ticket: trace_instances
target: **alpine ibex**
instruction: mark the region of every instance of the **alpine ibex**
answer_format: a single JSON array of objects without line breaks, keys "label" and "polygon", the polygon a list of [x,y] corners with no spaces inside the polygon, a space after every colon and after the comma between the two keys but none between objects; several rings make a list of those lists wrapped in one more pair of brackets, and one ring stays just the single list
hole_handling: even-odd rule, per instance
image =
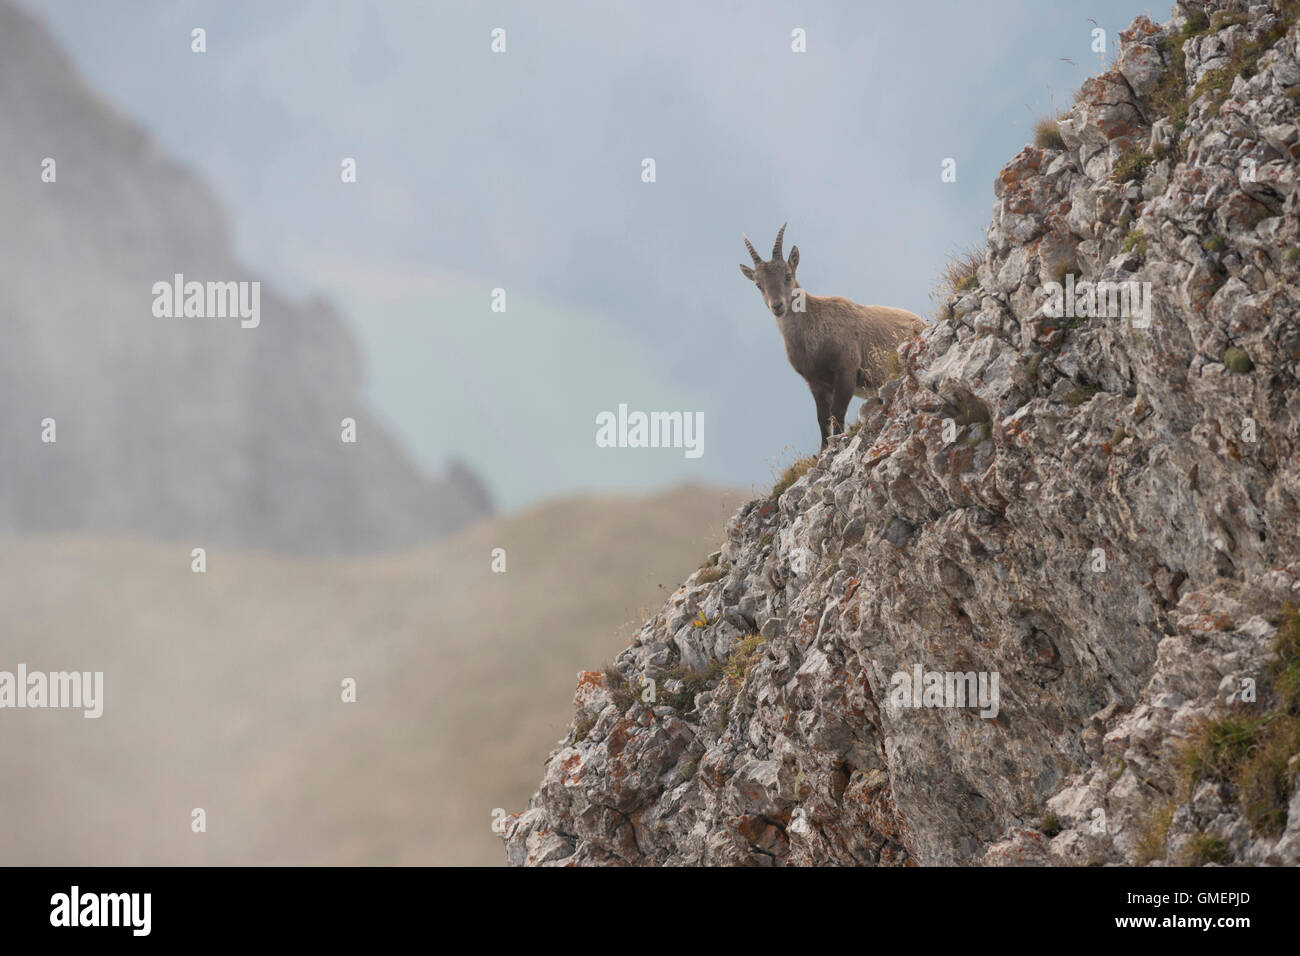
[{"label": "alpine ibex", "polygon": [[889,376],[891,364],[896,368],[898,343],[920,332],[925,323],[918,315],[898,308],[861,305],[840,297],[808,296],[795,278],[800,256],[797,246],[792,248],[787,262],[782,255],[784,223],[776,238],[770,261],[763,261],[747,237],[742,237],[755,265],[739,267],[746,278],[755,283],[780,330],[791,366],[807,381],[815,401],[821,436],[821,448],[825,448],[829,436],[844,429],[847,410],[853,395],[870,398]]}]

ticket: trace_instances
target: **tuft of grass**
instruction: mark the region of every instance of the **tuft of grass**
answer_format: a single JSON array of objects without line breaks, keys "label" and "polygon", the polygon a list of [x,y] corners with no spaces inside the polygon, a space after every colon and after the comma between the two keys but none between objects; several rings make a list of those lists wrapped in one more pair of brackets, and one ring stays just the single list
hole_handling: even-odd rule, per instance
[{"label": "tuft of grass", "polygon": [[688,781],[692,779],[698,770],[700,760],[698,756],[685,761],[681,768],[681,772],[684,779]]},{"label": "tuft of grass", "polygon": [[1229,26],[1248,23],[1248,14],[1221,10],[1212,14],[1209,21],[1209,29],[1213,32],[1218,32]]},{"label": "tuft of grass", "polygon": [[1119,157],[1111,174],[1112,182],[1126,182],[1140,181],[1145,175],[1147,169],[1155,159],[1151,154],[1137,147],[1132,147]]},{"label": "tuft of grass", "polygon": [[607,665],[604,669],[607,687],[610,692],[612,700],[620,713],[625,713],[639,700],[639,694],[637,688],[627,681],[617,670],[613,665]]},{"label": "tuft of grass", "polygon": [[885,361],[887,379],[891,380],[901,377],[901,361],[896,350],[891,350],[887,355]]},{"label": "tuft of grass", "polygon": [[1181,38],[1185,40],[1197,35],[1209,32],[1211,26],[1211,22],[1204,12],[1199,10],[1189,11],[1188,20],[1181,29],[1180,34]]},{"label": "tuft of grass", "polygon": [[712,565],[714,566],[702,567],[696,576],[696,584],[704,584],[716,582],[727,575],[728,569],[718,565]]},{"label": "tuft of grass", "polygon": [[1210,21],[1202,12],[1191,13],[1188,20],[1177,34],[1162,36],[1157,42],[1157,47],[1168,64],[1164,75],[1149,97],[1154,113],[1168,117],[1177,132],[1181,133],[1185,128],[1191,102],[1186,89],[1186,62],[1183,47],[1186,41],[1195,36],[1208,32],[1210,28]]},{"label": "tuft of grass", "polygon": [[1035,144],[1039,149],[1063,150],[1065,146],[1059,127],[1059,117],[1044,117],[1035,125]]},{"label": "tuft of grass", "polygon": [[1050,838],[1058,835],[1063,829],[1063,825],[1057,814],[1048,812],[1038,823],[1038,829],[1043,833]]},{"label": "tuft of grass", "polygon": [[984,259],[985,249],[983,245],[977,245],[961,253],[947,256],[947,263],[931,296],[935,300],[946,306],[951,298],[955,295],[975,289],[978,285],[978,270]]},{"label": "tuft of grass", "polygon": [[1176,806],[1173,800],[1169,800],[1162,804],[1148,817],[1143,821],[1137,837],[1135,851],[1135,861],[1137,865],[1144,866],[1155,860],[1163,859],[1166,853],[1168,833]]},{"label": "tuft of grass", "polygon": [[1243,815],[1255,833],[1275,837],[1285,828],[1297,769],[1294,762],[1300,753],[1300,718],[1275,709],[1264,716],[1244,716],[1238,713],[1229,713],[1206,722],[1193,736],[1182,752],[1183,766],[1190,784],[1208,780],[1228,786],[1241,807]]},{"label": "tuft of grass", "polygon": [[1201,245],[1203,250],[1209,253],[1217,253],[1222,252],[1227,248],[1227,244],[1225,240],[1221,235],[1215,234],[1203,241]]},{"label": "tuft of grass", "polygon": [[1142,229],[1137,229],[1128,234],[1122,246],[1122,251],[1126,253],[1132,251],[1136,251],[1139,256],[1145,258],[1147,251],[1147,240]]},{"label": "tuft of grass", "polygon": [[[1283,832],[1288,822],[1288,812],[1300,766],[1300,611],[1288,603],[1274,621],[1277,627],[1273,648],[1277,659],[1266,675],[1260,699],[1268,705],[1263,712],[1243,703],[1199,725],[1180,749],[1178,791],[1184,801],[1203,780],[1225,787],[1255,834],[1274,838]],[[1164,857],[1170,823],[1177,801],[1170,799],[1144,822],[1138,834],[1136,857],[1140,865]],[[1232,862],[1225,842],[1215,834],[1201,833],[1192,838],[1181,862],[1185,865]]]},{"label": "tuft of grass", "polygon": [[1211,863],[1226,864],[1232,862],[1225,838],[1216,833],[1202,832],[1193,836],[1184,849],[1181,862],[1184,866],[1203,866]]},{"label": "tuft of grass", "polygon": [[1024,363],[1024,372],[1027,378],[1031,380],[1036,379],[1043,359],[1043,353],[1039,352],[1029,357]]},{"label": "tuft of grass", "polygon": [[573,727],[573,735],[575,743],[581,742],[586,739],[596,722],[595,716],[586,716],[575,720]]},{"label": "tuft of grass", "polygon": [[736,689],[742,684],[749,671],[760,655],[765,639],[757,633],[753,633],[739,641],[733,650],[723,668],[724,680],[731,689]]},{"label": "tuft of grass", "polygon": [[1276,837],[1285,827],[1300,758],[1300,612],[1290,603],[1283,606],[1273,647],[1277,660],[1268,673],[1270,708],[1255,726],[1251,741],[1231,770],[1231,781],[1238,795],[1245,818],[1256,833]]},{"label": "tuft of grass", "polygon": [[1071,407],[1076,407],[1088,401],[1101,390],[1098,386],[1082,384],[1066,393],[1062,396],[1062,401]]},{"label": "tuft of grass", "polygon": [[1280,716],[1261,729],[1254,746],[1248,753],[1237,772],[1234,782],[1245,818],[1255,833],[1274,838],[1282,833],[1287,824],[1289,803],[1292,796],[1297,773],[1296,758],[1300,753],[1300,717]]},{"label": "tuft of grass", "polygon": [[809,456],[798,459],[787,468],[779,478],[772,489],[771,497],[775,498],[781,495],[810,470],[816,461],[816,456]]},{"label": "tuft of grass", "polygon": [[1274,651],[1277,655],[1278,662],[1272,676],[1272,689],[1276,707],[1288,715],[1300,717],[1300,612],[1289,603],[1283,607],[1283,617],[1275,636]]},{"label": "tuft of grass", "polygon": [[683,683],[683,689],[675,694],[664,691],[660,693],[658,702],[681,712],[689,711],[694,706],[696,697],[716,682],[722,670],[723,665],[715,661],[705,671],[691,671],[681,663],[664,673],[664,681],[675,680]]},{"label": "tuft of grass", "polygon": [[1246,218],[1246,224],[1248,228],[1254,228],[1267,219],[1271,218],[1274,214],[1269,210],[1267,206],[1261,203],[1255,203],[1251,212]]},{"label": "tuft of grass", "polygon": [[1183,769],[1192,787],[1204,779],[1226,783],[1233,779],[1255,745],[1265,717],[1236,712],[1230,712],[1204,723],[1194,732],[1182,753]]},{"label": "tuft of grass", "polygon": [[1064,284],[1067,277],[1072,273],[1079,276],[1079,268],[1077,262],[1070,261],[1059,264],[1053,272],[1053,280],[1060,284]]}]

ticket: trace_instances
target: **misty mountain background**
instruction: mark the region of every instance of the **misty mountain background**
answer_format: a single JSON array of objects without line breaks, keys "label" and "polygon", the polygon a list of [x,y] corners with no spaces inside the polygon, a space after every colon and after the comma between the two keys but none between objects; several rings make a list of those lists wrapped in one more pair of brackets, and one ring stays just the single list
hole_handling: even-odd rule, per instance
[{"label": "misty mountain background", "polygon": [[[167,3],[30,1],[95,88],[210,184],[228,210],[236,255],[293,296],[323,295],[336,305],[359,339],[366,399],[430,472],[463,457],[506,510],[567,490],[658,487],[684,478],[753,486],[769,483],[775,456],[815,449],[818,435],[806,386],[788,367],[773,321],[735,266],[745,260],[742,231],[766,252],[781,222],[803,254],[800,277],[808,290],[931,313],[929,294],[947,256],[983,239],[997,169],[1100,63],[1092,48],[1094,25],[1106,30],[1107,53],[1141,6],[1130,0],[870,3],[307,3],[201,0]],[[623,402],[634,409],[705,411],[705,454],[696,461],[670,450],[614,453],[594,447],[594,416]],[[340,184],[341,158],[357,158],[358,183]],[[207,53],[190,52],[190,30],[207,30]],[[507,30],[507,53],[489,52],[494,27]],[[940,182],[940,162],[957,159],[957,182]],[[507,291],[508,312],[490,311],[491,289]],[[791,53],[791,30],[806,30],[807,54]],[[640,181],[642,158],[657,162],[657,183]]]}]

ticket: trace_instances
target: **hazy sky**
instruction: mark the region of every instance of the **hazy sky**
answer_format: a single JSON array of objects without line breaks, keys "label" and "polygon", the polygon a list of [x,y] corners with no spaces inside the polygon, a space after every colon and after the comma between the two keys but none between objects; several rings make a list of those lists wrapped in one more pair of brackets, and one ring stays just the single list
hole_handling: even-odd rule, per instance
[{"label": "hazy sky", "polygon": [[[775,461],[817,449],[818,431],[808,389],[787,364],[778,332],[754,288],[739,275],[744,231],[765,254],[781,222],[801,252],[800,280],[810,292],[934,313],[929,296],[947,255],[984,241],[996,172],[1027,142],[1037,118],[1068,105],[1079,82],[1099,69],[1091,22],[1106,30],[1107,60],[1134,15],[1165,19],[1169,9],[1120,0],[945,2],[441,2],[27,0],[42,14],[95,88],[206,179],[228,207],[241,257],[254,272],[299,297],[318,291],[336,300],[355,324],[370,367],[369,400],[431,469],[454,453],[478,468],[506,508],[570,490],[645,486],[692,478],[767,486]],[[704,452],[595,448],[595,416],[622,403],[633,409],[705,413]],[[358,183],[340,183],[342,158],[357,159]],[[207,53],[190,52],[192,28],[207,30]],[[957,183],[940,182],[940,163],[957,160]],[[791,52],[793,29],[806,30],[807,53]],[[506,289],[507,312],[491,311],[491,292]],[[655,159],[657,182],[641,182],[645,157]],[[489,48],[496,27],[506,30],[506,53]]]}]

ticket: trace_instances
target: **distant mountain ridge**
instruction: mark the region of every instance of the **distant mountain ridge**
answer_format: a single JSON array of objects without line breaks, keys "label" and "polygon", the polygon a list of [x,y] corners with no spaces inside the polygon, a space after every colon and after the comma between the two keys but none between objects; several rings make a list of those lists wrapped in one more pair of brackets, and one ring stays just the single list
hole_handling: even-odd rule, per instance
[{"label": "distant mountain ridge", "polygon": [[[0,195],[0,322],[5,333],[0,365],[0,531],[117,530],[208,544],[319,554],[386,550],[440,536],[492,511],[491,495],[478,475],[454,462],[441,477],[428,478],[362,404],[363,369],[360,355],[340,316],[325,301],[290,302],[262,281],[258,327],[242,328],[238,318],[156,317],[151,310],[154,284],[181,275],[200,282],[260,282],[260,277],[232,256],[229,223],[217,199],[197,176],[160,155],[147,135],[96,97],[40,24],[7,0],[0,0],[0,153],[6,165]],[[344,419],[356,421],[356,443],[341,441]],[[54,420],[56,442],[42,441],[42,421]]]}]

